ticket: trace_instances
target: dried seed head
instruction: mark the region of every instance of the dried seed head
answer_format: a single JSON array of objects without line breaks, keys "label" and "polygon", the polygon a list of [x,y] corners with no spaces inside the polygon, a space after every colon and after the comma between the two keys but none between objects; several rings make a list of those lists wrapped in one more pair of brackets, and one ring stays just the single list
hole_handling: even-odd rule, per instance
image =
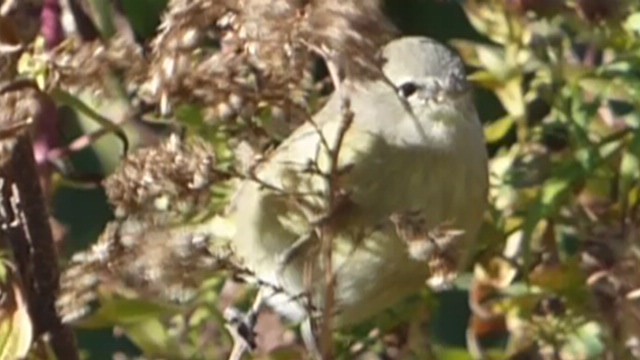
[{"label": "dried seed head", "polygon": [[115,173],[104,182],[108,198],[115,208],[116,215],[120,217],[159,214],[165,214],[164,218],[171,218],[180,219],[194,209],[207,206],[212,197],[210,186],[222,177],[215,170],[215,160],[213,150],[203,141],[196,139],[185,142],[176,135],[172,135],[163,143],[159,146],[142,149],[125,159]]},{"label": "dried seed head", "polygon": [[329,0],[327,1],[312,1],[307,7],[307,13],[303,29],[304,39],[314,46],[320,49],[326,49],[332,61],[349,77],[364,77],[379,76],[380,63],[375,55],[380,47],[396,35],[397,31],[382,12],[380,0],[349,1]]},{"label": "dried seed head", "polygon": [[88,250],[74,256],[69,267],[61,276],[60,293],[57,302],[57,309],[64,322],[73,321],[89,313],[92,307],[99,299],[99,294],[105,292],[114,293],[123,296],[138,296],[162,302],[175,302],[180,303],[190,300],[197,292],[203,282],[218,272],[230,266],[230,254],[222,247],[217,247],[214,254],[209,248],[213,239],[207,234],[202,234],[187,226],[169,227],[156,226],[133,220],[126,220],[109,223],[97,243]]}]

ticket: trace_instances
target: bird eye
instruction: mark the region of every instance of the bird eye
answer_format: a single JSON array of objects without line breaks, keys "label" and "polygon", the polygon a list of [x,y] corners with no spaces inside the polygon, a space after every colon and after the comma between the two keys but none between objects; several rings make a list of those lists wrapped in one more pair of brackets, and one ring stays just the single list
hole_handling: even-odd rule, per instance
[{"label": "bird eye", "polygon": [[418,87],[415,83],[411,82],[407,82],[405,83],[404,83],[398,87],[398,91],[401,96],[407,98],[414,94],[418,89]]}]

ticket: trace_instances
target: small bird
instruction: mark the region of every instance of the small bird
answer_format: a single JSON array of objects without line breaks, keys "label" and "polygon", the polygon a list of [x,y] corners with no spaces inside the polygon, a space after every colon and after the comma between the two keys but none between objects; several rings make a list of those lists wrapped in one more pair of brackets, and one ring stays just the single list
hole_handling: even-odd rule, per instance
[{"label": "small bird", "polygon": [[311,316],[310,309],[323,309],[327,303],[325,295],[327,288],[325,273],[328,269],[322,244],[328,240],[331,244],[331,269],[334,274],[333,324],[337,327],[353,325],[366,320],[424,287],[430,272],[425,260],[436,253],[435,246],[425,253],[416,254],[411,251],[411,242],[444,225],[458,230],[456,262],[464,263],[479,229],[485,208],[488,188],[487,157],[482,128],[462,61],[452,50],[434,40],[424,37],[403,37],[391,41],[381,50],[383,79],[369,80],[345,78],[327,104],[308,122],[303,125],[253,169],[250,178],[243,181],[230,209],[230,218],[236,227],[232,247],[245,266],[256,274],[265,293],[265,302],[290,321],[303,322]]},{"label": "small bird", "polygon": [[[383,77],[345,77],[322,109],[249,170],[247,178],[241,180],[226,213],[189,224],[168,224],[153,231],[134,222],[114,223],[90,251],[79,255],[63,277],[57,308],[66,321],[74,321],[88,312],[102,278],[124,278],[124,286],[148,286],[148,294],[180,300],[193,293],[187,290],[229,262],[243,275],[251,272],[259,281],[259,300],[247,316],[229,309],[230,329],[240,335],[236,355],[256,345],[251,327],[263,302],[269,305],[290,322],[302,323],[303,337],[312,354],[318,355],[312,326],[321,315],[331,329],[355,325],[369,319],[423,288],[434,270],[430,261],[444,257],[457,269],[465,265],[480,226],[487,201],[488,181],[487,156],[482,129],[461,59],[451,49],[427,37],[402,37],[391,41],[380,50]],[[190,190],[201,176],[200,159],[174,139],[167,144],[171,161],[186,162],[178,178],[189,180],[180,186]],[[164,237],[163,246],[148,252],[149,242]],[[215,176],[196,190],[206,194]],[[187,283],[169,287],[165,282],[181,282],[189,271]],[[443,228],[453,229],[453,240],[441,233]],[[155,155],[148,161],[150,169],[158,169]],[[135,198],[139,198],[138,187],[133,186]],[[158,173],[156,179],[173,178]],[[141,185],[153,184],[145,177]]]}]

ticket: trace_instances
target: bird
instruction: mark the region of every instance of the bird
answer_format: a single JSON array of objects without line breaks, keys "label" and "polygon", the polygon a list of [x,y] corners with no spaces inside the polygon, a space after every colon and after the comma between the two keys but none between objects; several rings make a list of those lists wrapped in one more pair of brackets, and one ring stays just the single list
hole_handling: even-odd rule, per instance
[{"label": "bird", "polygon": [[[424,288],[431,271],[425,261],[435,255],[437,247],[426,247],[426,252],[412,252],[412,242],[428,238],[428,233],[445,225],[457,231],[454,254],[457,265],[466,263],[479,230],[487,203],[488,180],[487,155],[481,122],[474,103],[472,87],[466,76],[464,64],[455,51],[435,40],[424,36],[404,36],[390,41],[380,49],[382,77],[369,79],[345,77],[327,103],[308,121],[297,129],[274,150],[253,166],[247,178],[243,180],[229,208],[228,215],[235,227],[231,247],[240,260],[258,279],[263,301],[287,320],[296,323],[306,322],[331,303],[333,327],[340,328],[359,324]],[[326,297],[328,286],[332,287],[333,298],[330,303]],[[325,276],[328,269],[333,272],[330,286]],[[332,250],[324,253],[327,242]]]}]

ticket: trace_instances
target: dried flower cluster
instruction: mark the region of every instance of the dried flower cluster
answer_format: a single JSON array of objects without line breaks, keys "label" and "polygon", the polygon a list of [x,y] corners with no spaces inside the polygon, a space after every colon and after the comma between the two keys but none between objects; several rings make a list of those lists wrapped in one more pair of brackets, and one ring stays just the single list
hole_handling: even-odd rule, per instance
[{"label": "dried flower cluster", "polygon": [[[179,220],[192,213],[209,207],[213,196],[210,186],[223,179],[222,175],[216,170],[214,152],[205,142],[196,138],[186,141],[180,140],[177,135],[171,135],[169,139],[156,147],[144,148],[124,160],[117,172],[105,180],[104,184],[110,203],[114,206],[116,217],[143,217],[147,220],[157,222],[165,222],[171,219]],[[161,219],[150,219],[161,215]]]},{"label": "dried flower cluster", "polygon": [[376,59],[374,55],[377,49],[396,35],[396,31],[380,9],[380,0],[345,1],[333,0],[331,1],[316,1],[311,4],[307,21],[304,26],[304,33],[310,43],[315,47],[327,49],[330,61],[334,62],[352,78],[361,77],[378,76],[380,65],[380,59]]},{"label": "dried flower cluster", "polygon": [[38,129],[47,126],[46,112],[51,109],[52,104],[51,100],[37,88],[36,84],[26,80],[17,82],[0,84],[0,107],[6,109],[12,109],[12,111],[5,111],[0,114],[0,124],[3,124],[3,137],[10,138],[15,135],[19,131],[29,128],[32,123],[36,125],[30,127],[34,136],[34,150],[37,164],[41,166],[46,163],[46,158],[40,150],[44,142],[48,140],[46,136],[51,134],[39,134]]},{"label": "dried flower cluster", "polygon": [[51,74],[46,85],[51,88],[60,87],[73,93],[77,93],[87,88],[99,94],[110,88],[109,83],[117,73],[127,79],[128,89],[130,91],[135,88],[142,82],[146,69],[146,64],[142,49],[125,37],[116,36],[107,44],[100,41],[85,43],[77,39],[73,39],[54,49],[49,53],[45,53],[45,48],[40,46],[29,61],[23,61],[38,70],[38,66],[46,66]]},{"label": "dried flower cluster", "polygon": [[121,295],[142,296],[146,298],[181,302],[191,298],[204,281],[218,270],[228,265],[225,245],[210,247],[211,243],[216,241],[206,229],[198,230],[197,223],[186,226],[187,217],[197,211],[201,212],[209,207],[213,197],[210,186],[218,177],[213,167],[214,163],[211,150],[202,142],[183,143],[177,136],[172,136],[158,148],[142,149],[125,161],[122,165],[105,183],[109,198],[116,208],[116,215],[121,218],[109,224],[96,244],[87,251],[74,255],[69,268],[64,274],[61,281],[61,294],[58,305],[61,316],[67,321],[74,320],[89,311],[91,302],[98,300],[101,291],[115,292]]},{"label": "dried flower cluster", "polygon": [[58,311],[64,322],[76,320],[90,311],[93,303],[98,301],[102,294],[117,294],[121,296],[143,297],[147,299],[182,302],[193,298],[204,281],[211,277],[212,272],[226,268],[228,255],[221,250],[216,254],[211,253],[208,247],[210,239],[208,235],[178,228],[152,226],[135,220],[123,220],[110,223],[97,242],[88,251],[74,254],[70,265],[61,278],[61,293],[57,302]]},{"label": "dried flower cluster", "polygon": [[101,42],[79,46],[69,42],[56,50],[48,64],[54,76],[52,84],[67,87],[77,86],[95,88],[97,79],[105,80],[112,74],[124,75],[129,92],[147,104],[153,104],[163,116],[183,104],[202,106],[205,118],[209,123],[241,117],[245,119],[267,112],[278,121],[285,121],[291,124],[290,131],[307,118],[309,111],[308,100],[310,92],[314,91],[314,68],[320,55],[333,64],[343,73],[348,73],[352,76],[377,76],[379,67],[373,59],[378,47],[394,35],[394,29],[382,13],[377,0],[357,1],[229,0],[222,1],[204,0],[191,1],[175,0],[170,2],[158,35],[151,43],[147,51],[124,36],[116,36],[107,43]]},{"label": "dried flower cluster", "polygon": [[24,125],[26,122],[33,121],[43,113],[42,104],[40,100],[43,95],[34,84],[28,81],[7,84],[0,84],[0,105],[6,109],[11,109],[14,111],[4,111],[0,113],[0,124],[15,126]]}]

